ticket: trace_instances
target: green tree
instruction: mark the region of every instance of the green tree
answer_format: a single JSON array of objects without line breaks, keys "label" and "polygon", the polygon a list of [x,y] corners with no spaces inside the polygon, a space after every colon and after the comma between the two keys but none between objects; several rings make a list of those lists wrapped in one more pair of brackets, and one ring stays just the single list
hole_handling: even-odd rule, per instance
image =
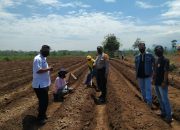
[{"label": "green tree", "polygon": [[110,57],[114,57],[114,52],[118,51],[120,49],[118,48],[122,46],[122,45],[119,41],[117,37],[113,34],[107,34],[109,35],[105,36],[105,40],[103,42],[103,46],[104,50],[108,52],[110,56]]},{"label": "green tree", "polygon": [[177,40],[173,40],[171,41],[172,49],[176,49],[176,46]]},{"label": "green tree", "polygon": [[133,49],[139,48],[138,47],[138,46],[141,40],[140,38],[137,38],[133,45],[132,44]]}]

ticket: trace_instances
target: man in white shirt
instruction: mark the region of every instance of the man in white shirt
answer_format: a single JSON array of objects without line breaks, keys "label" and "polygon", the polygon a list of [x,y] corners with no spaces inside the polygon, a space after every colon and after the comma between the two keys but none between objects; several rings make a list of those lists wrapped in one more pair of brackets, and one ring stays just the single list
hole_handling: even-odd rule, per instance
[{"label": "man in white shirt", "polygon": [[37,119],[38,118],[39,123],[43,124],[47,123],[45,122],[47,118],[46,113],[48,105],[48,93],[49,87],[51,83],[50,75],[50,71],[54,70],[53,69],[53,68],[48,66],[48,64],[46,60],[46,58],[49,54],[50,50],[50,47],[47,45],[43,45],[40,51],[40,54],[36,55],[33,62],[33,79],[32,86],[36,94],[39,101],[38,115]]}]

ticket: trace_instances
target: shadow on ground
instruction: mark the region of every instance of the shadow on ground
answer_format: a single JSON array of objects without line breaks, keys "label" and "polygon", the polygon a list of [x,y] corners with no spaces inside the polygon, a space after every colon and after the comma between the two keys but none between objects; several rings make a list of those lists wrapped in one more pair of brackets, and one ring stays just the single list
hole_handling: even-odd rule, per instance
[{"label": "shadow on ground", "polygon": [[23,129],[21,130],[37,130],[43,125],[39,125],[36,117],[32,115],[26,115],[23,119],[22,123],[23,127]]}]

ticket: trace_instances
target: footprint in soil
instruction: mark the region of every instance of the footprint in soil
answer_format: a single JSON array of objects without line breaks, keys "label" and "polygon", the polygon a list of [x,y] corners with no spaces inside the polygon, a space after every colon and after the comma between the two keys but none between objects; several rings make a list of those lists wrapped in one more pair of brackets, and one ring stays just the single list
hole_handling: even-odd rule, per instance
[{"label": "footprint in soil", "polygon": [[37,130],[42,126],[40,125],[39,125],[36,117],[32,115],[26,115],[23,119],[22,123],[23,127],[23,129],[21,130]]}]

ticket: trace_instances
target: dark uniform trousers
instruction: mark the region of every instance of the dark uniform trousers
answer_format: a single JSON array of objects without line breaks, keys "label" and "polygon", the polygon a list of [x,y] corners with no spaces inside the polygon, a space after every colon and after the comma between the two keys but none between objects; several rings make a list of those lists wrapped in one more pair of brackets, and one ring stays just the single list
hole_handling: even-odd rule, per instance
[{"label": "dark uniform trousers", "polygon": [[46,88],[34,88],[34,90],[38,99],[39,102],[38,113],[39,111],[38,115],[38,119],[45,119],[46,117],[46,113],[48,105],[48,93],[49,87],[44,87]]},{"label": "dark uniform trousers", "polygon": [[107,88],[106,86],[107,82],[107,77],[105,75],[106,69],[104,68],[100,69],[97,69],[97,84],[101,92],[102,92],[101,96],[104,100],[106,98]]}]

